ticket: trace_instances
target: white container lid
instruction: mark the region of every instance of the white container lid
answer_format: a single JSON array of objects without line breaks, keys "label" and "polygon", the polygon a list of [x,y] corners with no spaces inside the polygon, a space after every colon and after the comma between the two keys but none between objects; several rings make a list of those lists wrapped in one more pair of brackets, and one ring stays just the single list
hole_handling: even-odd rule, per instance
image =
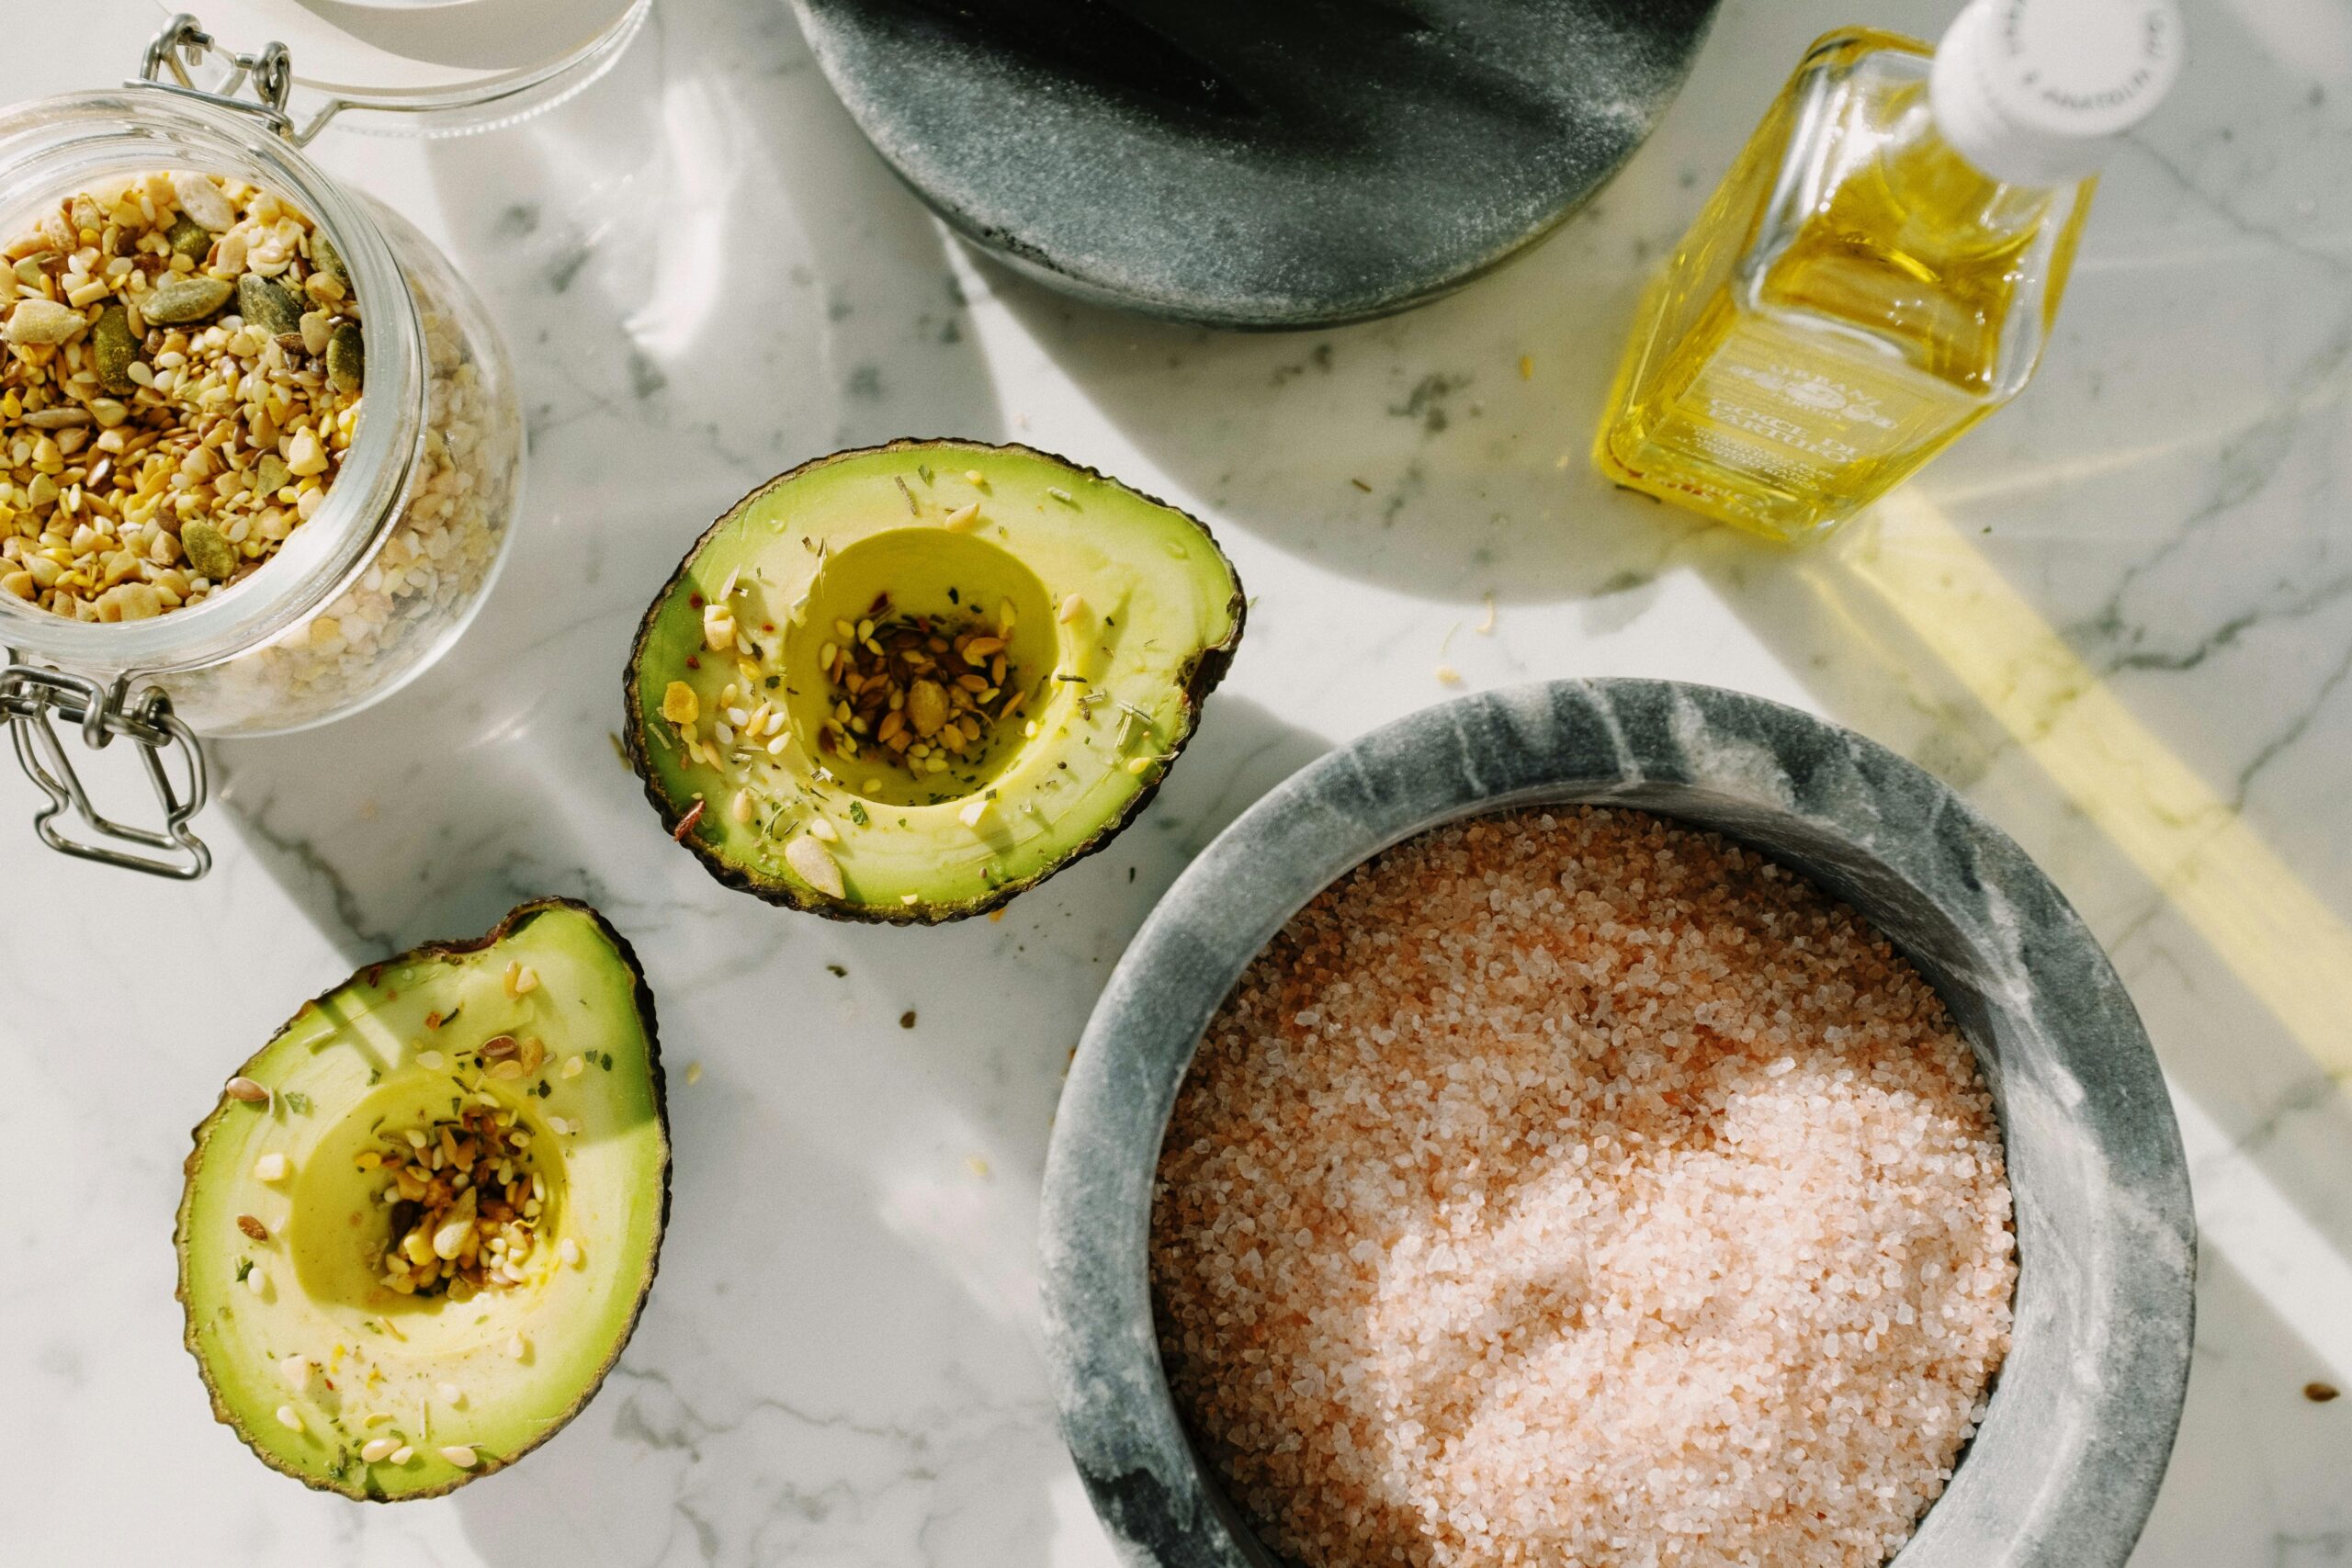
[{"label": "white container lid", "polygon": [[651,0],[157,0],[160,12],[194,8],[204,29],[226,50],[253,53],[270,42],[283,42],[291,60],[294,86],[334,104],[334,113],[366,130],[427,135],[451,134],[503,123],[548,107],[599,76],[642,21]]},{"label": "white container lid", "polygon": [[2177,78],[2183,61],[2182,26],[2174,0],[1972,0],[1946,31],[1934,60],[1929,88],[1938,130],[1964,158],[1993,178],[2019,186],[2069,185],[2098,173],[2122,135],[2151,113]]}]

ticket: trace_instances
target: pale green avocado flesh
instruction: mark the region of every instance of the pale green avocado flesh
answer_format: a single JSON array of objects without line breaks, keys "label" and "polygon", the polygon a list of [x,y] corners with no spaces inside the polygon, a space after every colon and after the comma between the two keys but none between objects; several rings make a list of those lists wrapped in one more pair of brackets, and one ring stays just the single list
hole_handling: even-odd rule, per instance
[{"label": "pale green avocado flesh", "polygon": [[[218,1108],[197,1128],[176,1233],[188,1340],[220,1415],[266,1463],[320,1488],[379,1501],[435,1495],[509,1464],[578,1412],[618,1356],[652,1280],[666,1208],[670,1155],[651,1004],[625,942],[585,907],[552,899],[521,907],[481,943],[424,947],[369,968],[309,1004],[232,1081]],[[469,1104],[526,1132],[528,1167],[543,1194],[520,1284],[401,1295],[382,1279],[396,1194],[379,1151],[405,1128],[444,1122]]]},{"label": "pale green avocado flesh", "polygon": [[[786,475],[740,502],[706,535],[648,612],[628,671],[629,752],[666,824],[729,884],[775,901],[854,919],[934,922],[987,910],[1106,840],[1142,806],[1193,729],[1201,698],[1222,673],[1240,634],[1244,606],[1233,567],[1194,519],[1105,478],[1035,450],[952,442],[908,442],[826,458]],[[900,762],[866,733],[853,755],[821,734],[844,696],[832,659],[845,629],[855,638],[882,598],[890,615],[992,631],[1011,614],[1003,690],[1023,705],[940,773]],[[663,713],[679,684],[693,693],[691,722]],[[713,607],[722,607],[729,629],[713,637]]]}]

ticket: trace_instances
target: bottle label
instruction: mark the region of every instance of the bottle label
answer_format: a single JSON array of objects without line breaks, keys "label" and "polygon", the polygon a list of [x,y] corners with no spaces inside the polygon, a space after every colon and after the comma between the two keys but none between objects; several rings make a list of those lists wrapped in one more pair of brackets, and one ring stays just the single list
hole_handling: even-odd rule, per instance
[{"label": "bottle label", "polygon": [[1824,352],[1822,344],[1751,319],[1726,334],[1673,401],[1674,414],[1655,437],[1688,448],[1713,462],[1781,485],[1816,487],[1860,465],[1886,461],[1934,438],[1951,426],[1952,391],[1897,364],[1881,367]]}]

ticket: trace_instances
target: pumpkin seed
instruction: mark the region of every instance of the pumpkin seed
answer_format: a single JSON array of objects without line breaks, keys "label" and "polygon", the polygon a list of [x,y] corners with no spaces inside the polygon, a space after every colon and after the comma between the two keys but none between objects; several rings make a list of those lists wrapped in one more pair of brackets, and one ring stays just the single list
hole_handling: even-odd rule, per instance
[{"label": "pumpkin seed", "polygon": [[86,323],[80,311],[54,301],[41,299],[25,299],[18,301],[10,313],[5,333],[10,344],[52,345],[63,343],[79,333]]},{"label": "pumpkin seed", "polygon": [[909,687],[907,711],[918,736],[927,740],[939,732],[948,716],[945,690],[937,682],[920,678]]},{"label": "pumpkin seed", "polygon": [[93,328],[93,346],[96,368],[102,386],[109,391],[126,394],[136,392],[137,385],[129,373],[130,367],[137,361],[141,346],[138,337],[131,333],[126,307],[117,302],[105,307]]},{"label": "pumpkin seed", "polygon": [[273,338],[300,333],[303,310],[291,292],[276,281],[249,272],[239,278],[236,286],[240,312],[248,326],[256,327]]},{"label": "pumpkin seed", "polygon": [[174,195],[185,215],[214,232],[223,232],[233,227],[236,221],[235,209],[211,177],[191,171],[180,170],[172,172],[170,181]]},{"label": "pumpkin seed", "polygon": [[346,321],[337,323],[331,333],[324,356],[329,380],[338,390],[354,395],[360,393],[364,379],[365,357],[363,332],[358,322]]},{"label": "pumpkin seed", "polygon": [[219,313],[237,289],[227,280],[202,276],[174,278],[157,287],[141,300],[141,314],[150,323],[175,325],[197,322]]},{"label": "pumpkin seed", "polygon": [[184,214],[174,220],[167,232],[166,237],[170,249],[175,254],[187,258],[193,265],[201,265],[212,245],[212,233],[193,219]]},{"label": "pumpkin seed", "polygon": [[213,524],[200,520],[192,520],[183,525],[179,536],[181,546],[191,566],[199,573],[217,583],[226,582],[235,572],[238,562],[237,551],[222,531]]},{"label": "pumpkin seed", "polygon": [[793,871],[818,891],[836,898],[843,896],[845,884],[837,862],[824,845],[810,837],[804,835],[794,839],[786,847],[785,859]]},{"label": "pumpkin seed", "polygon": [[351,289],[351,280],[340,254],[323,231],[314,231],[311,236],[311,261],[315,271],[339,284],[348,295]]}]

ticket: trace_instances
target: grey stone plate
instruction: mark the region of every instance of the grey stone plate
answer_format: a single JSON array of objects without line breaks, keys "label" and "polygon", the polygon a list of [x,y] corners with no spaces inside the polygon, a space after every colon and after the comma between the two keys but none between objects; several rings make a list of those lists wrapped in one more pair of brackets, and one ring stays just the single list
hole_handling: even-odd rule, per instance
[{"label": "grey stone plate", "polygon": [[1639,146],[1683,79],[1717,0],[793,0],[804,31],[837,93],[884,157],[952,226],[1039,279],[1096,300],[1177,319],[1233,326],[1296,328],[1395,311],[1457,287],[1536,237],[1584,201]]},{"label": "grey stone plate", "polygon": [[1182,1568],[1263,1568],[1271,1562],[1194,1460],[1161,1374],[1149,1302],[1146,1250],[1152,1176],[1170,1105],[1205,1023],[1254,953],[1315,893],[1377,851],[1437,824],[1480,812],[1540,803],[1589,802],[1640,807],[1725,833],[1806,874],[1868,916],[1933,983],[1973,1043],[1997,1100],[2017,1210],[2019,1262],[2015,1340],[1983,1426],[1949,1488],[1899,1558],[1900,1568],[2115,1568],[2125,1561],[2150,1509],[2177,1425],[2190,1352],[2195,1235],[2181,1145],[2156,1061],[2120,979],[2073,909],[2016,845],[1931,776],[1859,735],[1786,707],[1726,691],[1670,682],[1561,682],[1447,703],[1376,731],[1307,767],[1246,812],[1179,879],[1131,945],[1091,1018],[1063,1094],[1046,1169],[1041,1242],[1046,1344],[1065,1434],[1097,1510],[1128,1562]]}]

